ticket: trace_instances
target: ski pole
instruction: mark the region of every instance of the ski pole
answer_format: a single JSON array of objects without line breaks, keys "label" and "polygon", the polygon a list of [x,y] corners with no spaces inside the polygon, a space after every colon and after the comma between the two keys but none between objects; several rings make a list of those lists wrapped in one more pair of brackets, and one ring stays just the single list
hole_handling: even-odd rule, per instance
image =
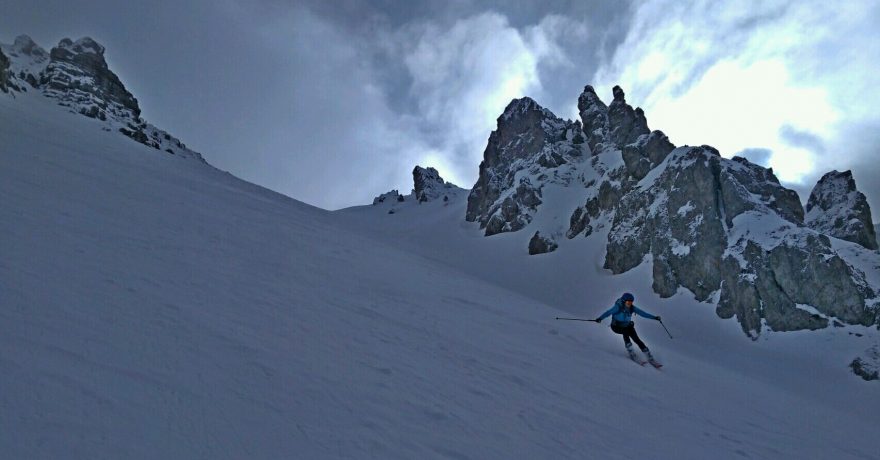
[{"label": "ski pole", "polygon": [[670,338],[671,339],[673,339],[672,335],[671,335],[666,327],[663,323],[663,322],[658,320],[662,326],[663,326]]},{"label": "ski pole", "polygon": [[559,320],[564,320],[581,321],[598,322],[597,320],[593,319],[572,318],[571,318],[557,317],[554,319]]}]

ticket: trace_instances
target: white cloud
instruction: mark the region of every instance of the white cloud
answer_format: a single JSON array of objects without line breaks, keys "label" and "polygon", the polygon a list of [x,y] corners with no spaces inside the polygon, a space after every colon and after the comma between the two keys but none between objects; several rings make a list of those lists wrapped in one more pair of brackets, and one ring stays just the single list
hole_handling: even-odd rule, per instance
[{"label": "white cloud", "polygon": [[[396,29],[378,20],[366,33],[341,29],[305,8],[294,8],[291,14],[268,18],[258,29],[269,48],[279,49],[289,89],[275,93],[271,129],[252,158],[266,156],[266,161],[253,161],[264,184],[297,198],[330,209],[371,202],[369,198],[393,188],[407,194],[411,190],[413,166],[435,167],[445,179],[468,189],[475,182],[487,139],[503,109],[512,99],[528,95],[539,100],[543,90],[538,70],[573,65],[559,45],[561,40],[586,36],[585,26],[564,17],[549,15],[537,24],[521,29],[511,26],[505,16],[489,12],[448,22],[434,21],[407,23]],[[405,106],[395,105],[406,94],[410,95]],[[381,67],[382,62],[396,67],[390,70]],[[401,84],[390,88],[388,81]],[[394,72],[403,70],[404,78]]]},{"label": "white cloud", "polygon": [[810,133],[817,141],[810,145],[844,146],[847,141],[841,134],[844,127],[867,118],[878,119],[874,109],[880,101],[876,95],[880,57],[875,28],[878,7],[868,3],[827,4],[822,2],[756,2],[719,5],[713,1],[657,1],[642,2],[637,10],[627,38],[609,61],[602,64],[595,79],[600,90],[618,83],[626,90],[628,101],[645,109],[651,128],[664,130],[676,144],[711,144],[728,157],[745,149],[769,149],[774,153],[768,161],[782,181],[796,184],[820,174],[831,166],[841,169],[856,158],[824,156],[842,152],[793,142],[786,130]]},{"label": "white cloud", "polygon": [[477,169],[490,132],[495,128],[496,119],[512,99],[528,95],[540,101],[543,90],[539,75],[539,66],[572,66],[559,44],[559,40],[586,35],[586,30],[582,24],[560,16],[548,15],[539,24],[519,30],[511,26],[504,15],[489,12],[456,21],[445,29],[434,23],[427,23],[405,30],[415,45],[404,49],[404,61],[412,78],[412,97],[417,100],[418,110],[415,121],[426,132],[437,133],[430,137],[431,148],[419,155],[419,162],[436,167],[446,179],[469,188],[476,181]]}]

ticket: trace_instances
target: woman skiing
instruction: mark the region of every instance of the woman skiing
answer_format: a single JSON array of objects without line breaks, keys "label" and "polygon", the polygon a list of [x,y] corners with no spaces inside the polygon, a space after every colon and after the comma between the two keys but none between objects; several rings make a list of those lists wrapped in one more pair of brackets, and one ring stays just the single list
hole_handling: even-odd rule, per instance
[{"label": "woman skiing", "polygon": [[615,333],[623,335],[626,348],[630,358],[637,362],[639,362],[633,349],[631,340],[635,341],[650,363],[658,366],[648,348],[637,335],[632,318],[633,313],[637,314],[643,317],[660,321],[660,316],[656,316],[646,312],[633,305],[634,297],[631,293],[624,293],[615,303],[615,305],[594,320],[599,324],[604,318],[610,315],[612,316],[611,324],[611,328]]}]

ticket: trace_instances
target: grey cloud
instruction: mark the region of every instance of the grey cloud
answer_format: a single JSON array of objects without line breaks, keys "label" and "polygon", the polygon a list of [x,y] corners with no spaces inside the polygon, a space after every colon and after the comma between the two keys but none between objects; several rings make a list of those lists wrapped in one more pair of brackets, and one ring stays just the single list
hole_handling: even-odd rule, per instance
[{"label": "grey cloud", "polygon": [[824,141],[818,136],[807,131],[797,129],[787,124],[780,127],[779,132],[780,137],[788,144],[794,147],[802,148],[810,151],[818,155],[824,155],[826,150]]},{"label": "grey cloud", "polygon": [[734,154],[735,156],[739,156],[747,159],[751,162],[762,166],[767,167],[770,159],[773,153],[771,150],[764,148],[748,148],[750,149],[745,149]]}]

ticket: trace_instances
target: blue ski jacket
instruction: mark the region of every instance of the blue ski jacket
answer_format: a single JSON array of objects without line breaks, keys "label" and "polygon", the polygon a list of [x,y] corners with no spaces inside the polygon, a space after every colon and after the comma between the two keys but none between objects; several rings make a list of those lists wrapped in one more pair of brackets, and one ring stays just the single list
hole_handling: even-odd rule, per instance
[{"label": "blue ski jacket", "polygon": [[657,316],[651,314],[644,311],[633,305],[632,308],[627,308],[622,300],[623,299],[618,299],[612,307],[601,315],[598,319],[599,321],[612,314],[612,325],[616,324],[625,327],[632,323],[632,315],[635,313],[643,317],[650,319],[657,319]]}]

